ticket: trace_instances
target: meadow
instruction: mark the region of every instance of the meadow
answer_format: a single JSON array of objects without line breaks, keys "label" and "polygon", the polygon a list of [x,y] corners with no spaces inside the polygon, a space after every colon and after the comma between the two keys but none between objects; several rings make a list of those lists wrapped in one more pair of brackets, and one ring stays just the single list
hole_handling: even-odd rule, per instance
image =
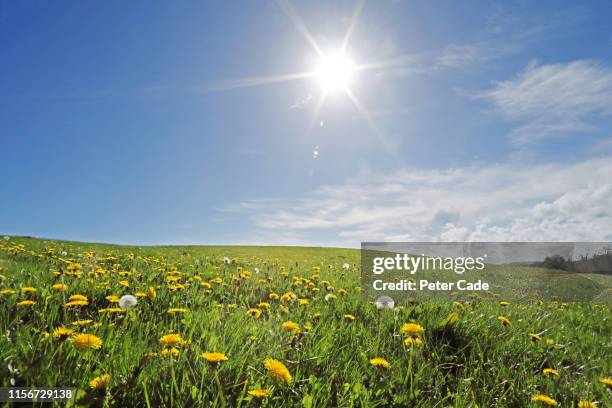
[{"label": "meadow", "polygon": [[610,303],[512,302],[479,300],[396,304],[392,310],[364,301],[360,287],[360,251],[334,248],[197,246],[135,247],[7,237],[0,242],[0,386],[74,387],[77,395],[68,405],[138,407],[181,406],[274,407],[413,407],[504,407],[545,406],[578,407],[612,407],[612,316]]}]

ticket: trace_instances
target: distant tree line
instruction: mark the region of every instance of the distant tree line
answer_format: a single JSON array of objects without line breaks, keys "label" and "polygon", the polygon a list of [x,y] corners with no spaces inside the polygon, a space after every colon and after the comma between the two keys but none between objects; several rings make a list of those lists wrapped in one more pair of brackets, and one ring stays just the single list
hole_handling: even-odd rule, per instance
[{"label": "distant tree line", "polygon": [[550,269],[560,270],[577,273],[592,273],[612,275],[612,251],[607,250],[602,253],[590,255],[583,255],[576,259],[567,258],[567,259],[560,255],[554,255],[548,256],[541,262],[532,263],[532,266]]}]

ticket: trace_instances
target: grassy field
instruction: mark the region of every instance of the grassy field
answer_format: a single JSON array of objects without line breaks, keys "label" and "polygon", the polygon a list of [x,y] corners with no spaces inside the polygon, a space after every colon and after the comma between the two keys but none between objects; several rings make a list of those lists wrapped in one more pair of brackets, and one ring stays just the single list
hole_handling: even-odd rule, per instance
[{"label": "grassy field", "polygon": [[[327,248],[253,247],[132,247],[12,238],[0,242],[0,385],[75,387],[78,395],[71,404],[121,406],[295,406],[314,407],[325,406],[514,407],[552,405],[575,408],[582,401],[612,407],[612,315],[609,303],[524,303],[484,302],[399,304],[395,309],[382,309],[362,300],[359,287],[359,250]],[[120,307],[117,299],[126,294],[134,295],[138,304],[125,309]]]}]

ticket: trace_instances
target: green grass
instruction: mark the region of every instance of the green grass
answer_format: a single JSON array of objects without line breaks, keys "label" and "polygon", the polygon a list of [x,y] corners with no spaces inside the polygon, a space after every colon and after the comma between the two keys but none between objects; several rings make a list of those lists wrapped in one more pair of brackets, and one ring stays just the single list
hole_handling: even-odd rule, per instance
[{"label": "green grass", "polygon": [[[20,371],[19,381],[27,387],[61,386],[78,388],[78,402],[84,405],[133,406],[304,406],[308,407],[331,406],[510,407],[535,406],[530,398],[539,393],[550,395],[563,407],[575,406],[581,399],[599,402],[599,406],[612,406],[611,392],[599,379],[612,376],[612,315],[609,303],[512,303],[504,308],[496,302],[466,302],[462,309],[449,302],[402,304],[395,310],[378,310],[359,293],[359,251],[333,248],[197,246],[183,247],[133,247],[13,238],[0,244],[0,290],[16,290],[15,294],[0,294],[0,386],[9,386],[8,364]],[[71,341],[45,336],[59,326],[97,335],[104,343],[99,350],[79,351]],[[146,291],[156,287],[156,298],[139,297],[137,306],[122,313],[102,313],[98,310],[114,306],[105,297]],[[400,326],[413,321],[425,327],[422,347],[406,348]],[[263,363],[267,357],[283,361],[292,376],[291,383],[277,382],[268,375]],[[189,342],[179,347],[179,356],[163,355],[159,338],[173,330]],[[93,392],[88,381],[104,373],[112,376],[105,391]],[[224,352],[229,359],[214,367],[200,356],[205,351]],[[269,300],[270,291],[282,295],[290,291],[310,304]],[[74,309],[64,307],[69,295],[84,294],[90,305]],[[170,291],[166,277],[175,267],[185,288]],[[82,265],[81,277],[52,273],[66,270],[69,261]],[[264,301],[271,303],[258,319],[247,315],[246,311]],[[247,394],[253,388],[268,388],[270,396],[257,400]],[[280,328],[288,320],[300,324],[302,332],[296,335]],[[368,361],[381,356],[391,364],[389,369],[374,368]],[[559,379],[550,379],[541,373],[545,367],[559,371]],[[71,321],[92,319],[94,323],[80,329],[71,325]],[[221,277],[224,284],[212,284],[210,291],[199,283]],[[166,311],[172,307],[190,309],[183,315],[171,315]],[[60,281],[69,286],[63,293],[51,287]],[[21,287],[36,287],[35,295],[21,294]],[[37,302],[31,306],[17,306],[17,302],[29,298]],[[506,315],[513,324],[505,328],[497,318]],[[338,298],[327,302],[324,296],[333,291]],[[529,333],[539,333],[541,340],[533,343]],[[237,278],[243,271],[251,271],[250,277]],[[348,272],[341,270],[344,263],[352,265]],[[233,259],[230,265],[223,263],[223,256]],[[448,319],[450,313],[458,313],[458,320]],[[354,315],[354,321],[346,321],[344,314]],[[296,276],[307,280],[295,286]],[[24,244],[23,252],[15,244]],[[120,286],[127,279],[129,287]]]}]

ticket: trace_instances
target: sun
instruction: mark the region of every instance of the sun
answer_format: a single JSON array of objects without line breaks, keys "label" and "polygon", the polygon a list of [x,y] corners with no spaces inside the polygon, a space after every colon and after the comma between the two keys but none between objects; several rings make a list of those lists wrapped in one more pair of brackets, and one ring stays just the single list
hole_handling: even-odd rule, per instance
[{"label": "sun", "polygon": [[325,91],[333,91],[339,89],[345,89],[350,85],[355,67],[352,61],[341,53],[337,52],[333,53],[325,54],[321,56],[316,67],[315,76],[318,80]]}]

